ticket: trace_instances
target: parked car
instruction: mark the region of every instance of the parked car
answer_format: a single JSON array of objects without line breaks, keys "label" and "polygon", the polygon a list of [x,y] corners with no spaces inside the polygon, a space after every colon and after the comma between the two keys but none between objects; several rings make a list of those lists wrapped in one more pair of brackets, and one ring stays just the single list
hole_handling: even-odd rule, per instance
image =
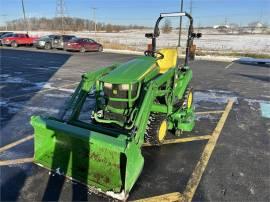
[{"label": "parked car", "polygon": [[5,34],[2,34],[1,32],[0,39],[0,46],[2,46],[2,39],[6,37],[12,36],[13,32],[5,32]]},{"label": "parked car", "polygon": [[39,49],[52,49],[53,47],[53,40],[57,38],[59,36],[57,35],[46,35],[48,36],[44,36],[35,40],[34,42],[34,46]]},{"label": "parked car", "polygon": [[0,37],[7,34],[14,33],[12,32],[8,32],[4,31],[6,32],[0,32]]},{"label": "parked car", "polygon": [[95,41],[91,39],[87,38],[75,38],[65,43],[64,48],[65,50],[72,51],[78,51],[82,52],[91,51],[97,51],[102,52],[103,50],[103,46]]},{"label": "parked car", "polygon": [[58,35],[53,39],[52,43],[52,47],[58,49],[64,49],[64,43],[69,41],[70,40],[77,37],[73,36],[75,35]]},{"label": "parked car", "polygon": [[30,38],[28,34],[15,33],[10,36],[6,37],[2,39],[2,44],[5,45],[9,45],[15,48],[16,47],[18,47],[20,45],[33,45],[33,40],[34,42],[35,38],[31,37]]}]

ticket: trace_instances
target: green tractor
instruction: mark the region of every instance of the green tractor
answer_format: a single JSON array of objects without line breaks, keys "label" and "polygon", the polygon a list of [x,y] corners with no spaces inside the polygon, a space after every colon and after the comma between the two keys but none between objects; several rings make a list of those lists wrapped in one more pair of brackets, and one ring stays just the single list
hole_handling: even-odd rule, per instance
[{"label": "green tractor", "polygon": [[[193,18],[187,13],[162,13],[158,19],[153,32],[145,36],[152,39],[152,49],[144,52],[145,56],[141,56],[125,63],[106,67],[93,72],[84,73],[81,81],[68,103],[63,114],[59,118],[35,116],[31,117],[31,123],[34,129],[34,162],[41,166],[60,173],[107,194],[119,199],[125,200],[143,169],[144,159],[141,153],[141,148],[144,143],[161,146],[169,130],[178,136],[183,131],[190,131],[194,128],[193,94],[189,84],[192,78],[192,71],[188,65],[190,44],[195,37],[200,37],[200,33],[193,33]],[[180,17],[187,16],[190,20],[184,65],[178,65],[178,52],[176,48],[169,48],[156,50],[156,40],[159,36],[159,23],[165,17]],[[83,121],[79,118],[89,98],[94,99],[94,105],[89,112],[88,121]]]}]

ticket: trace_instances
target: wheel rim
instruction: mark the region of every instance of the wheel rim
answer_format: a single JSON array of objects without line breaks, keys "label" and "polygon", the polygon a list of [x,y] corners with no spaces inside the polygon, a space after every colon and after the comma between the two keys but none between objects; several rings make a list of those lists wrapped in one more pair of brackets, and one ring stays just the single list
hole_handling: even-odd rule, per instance
[{"label": "wheel rim", "polygon": [[187,103],[187,108],[190,109],[192,105],[193,99],[193,93],[191,92],[190,91],[188,96]]},{"label": "wheel rim", "polygon": [[81,48],[80,51],[81,52],[85,52],[85,48]]},{"label": "wheel rim", "polygon": [[162,122],[159,129],[158,134],[158,139],[159,141],[163,141],[165,137],[167,130],[167,121],[166,120],[162,121]]},{"label": "wheel rim", "polygon": [[48,49],[50,49],[50,44],[46,43],[48,44],[45,44],[45,48]]}]

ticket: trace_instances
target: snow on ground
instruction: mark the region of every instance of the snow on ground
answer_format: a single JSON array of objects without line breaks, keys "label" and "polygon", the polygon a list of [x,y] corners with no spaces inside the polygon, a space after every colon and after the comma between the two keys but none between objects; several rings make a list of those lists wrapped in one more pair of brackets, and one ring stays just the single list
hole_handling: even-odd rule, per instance
[{"label": "snow on ground", "polygon": [[[270,34],[249,34],[241,35],[219,34],[215,34],[211,31],[204,31],[202,38],[198,39],[194,41],[198,49],[205,52],[209,52],[213,51],[218,52],[230,52],[247,53],[266,54],[270,54]],[[143,30],[132,30],[124,31],[117,33],[111,33],[99,32],[96,34],[92,32],[67,32],[67,34],[73,34],[79,37],[89,37],[94,39],[102,43],[124,44],[121,48],[134,50],[138,51],[142,51],[146,49],[147,44],[151,43],[150,39],[145,38],[145,33],[153,31],[149,29]],[[176,46],[178,43],[178,33],[175,29],[172,33],[168,34],[161,34],[158,40],[157,44],[158,48]],[[30,31],[30,35],[35,36],[41,36],[51,34],[54,32],[44,31]],[[186,34],[184,33],[182,37],[181,44],[185,46],[186,40]]]}]

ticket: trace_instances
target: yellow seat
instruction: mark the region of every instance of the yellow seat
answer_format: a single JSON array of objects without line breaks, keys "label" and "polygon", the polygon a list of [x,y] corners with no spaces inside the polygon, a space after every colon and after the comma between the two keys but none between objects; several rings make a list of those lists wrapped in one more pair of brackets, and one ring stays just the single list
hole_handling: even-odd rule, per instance
[{"label": "yellow seat", "polygon": [[160,73],[164,73],[170,69],[170,68],[174,68],[177,64],[177,60],[178,54],[177,48],[166,48],[164,49],[160,49],[158,52],[162,53],[164,56],[164,58],[159,60],[157,60],[157,63],[160,68]]}]

